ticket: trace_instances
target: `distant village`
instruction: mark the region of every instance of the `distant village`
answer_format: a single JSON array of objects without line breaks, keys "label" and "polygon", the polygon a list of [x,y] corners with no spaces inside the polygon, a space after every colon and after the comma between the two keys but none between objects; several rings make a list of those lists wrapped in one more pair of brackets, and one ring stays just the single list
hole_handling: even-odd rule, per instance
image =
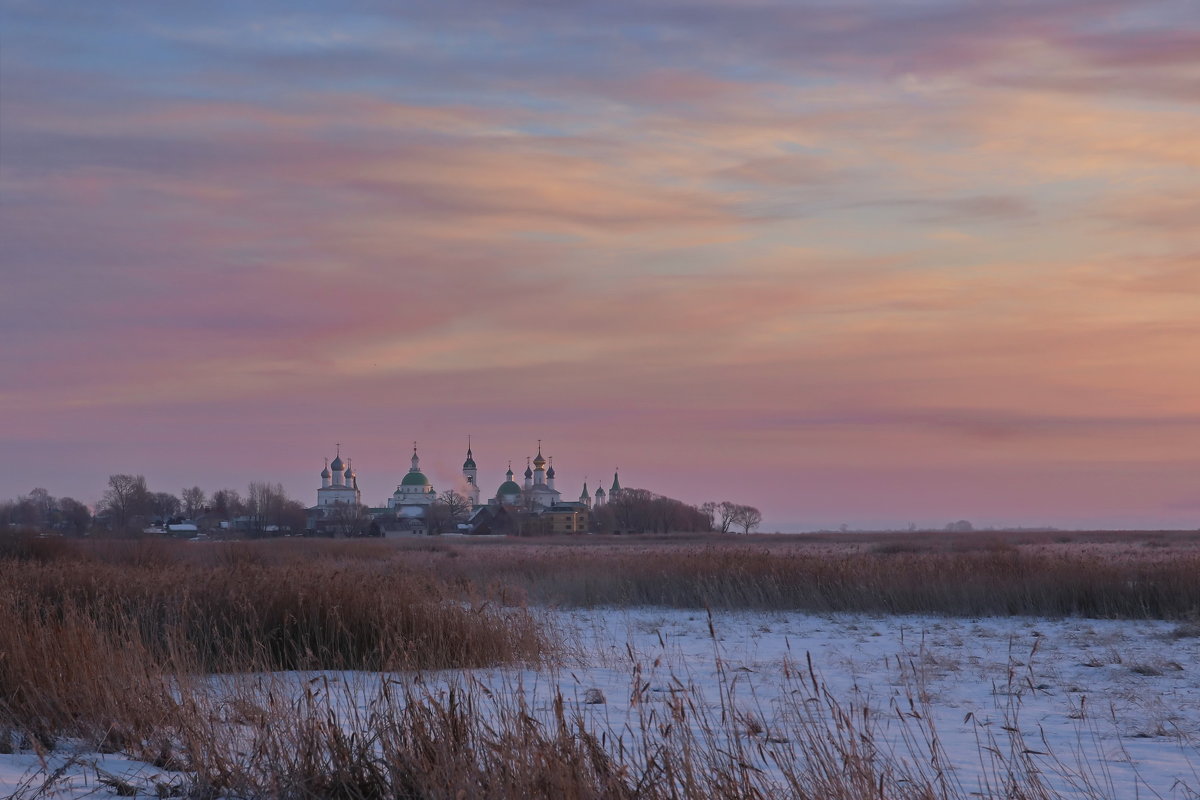
[{"label": "distant village", "polygon": [[69,497],[56,498],[43,487],[0,505],[0,527],[30,530],[48,535],[91,536],[157,535],[198,540],[274,536],[378,537],[391,538],[432,535],[517,536],[675,532],[751,532],[762,522],[756,508],[724,501],[693,505],[640,488],[624,488],[616,468],[611,479],[590,490],[586,477],[578,483],[579,495],[562,491],[563,479],[537,442],[536,455],[528,458],[519,476],[507,460],[505,473],[485,490],[469,439],[459,479],[439,490],[422,470],[418,444],[414,442],[408,468],[381,505],[364,504],[358,473],[350,457],[336,444],[332,458],[325,458],[312,506],[290,497],[279,483],[251,482],[245,493],[223,488],[209,494],[196,485],[177,494],[151,490],[144,475],[111,474],[100,501],[93,507]]},{"label": "distant village", "polygon": [[661,522],[665,529],[710,530],[711,522],[702,510],[641,490],[623,490],[617,469],[607,492],[600,484],[592,495],[584,478],[578,499],[564,499],[553,459],[543,456],[540,439],[535,456],[527,458],[521,483],[516,480],[511,461],[494,491],[483,492],[473,450],[468,439],[460,480],[453,486],[439,493],[421,469],[418,445],[414,442],[409,468],[383,507],[364,506],[357,474],[350,459],[342,457],[339,445],[332,462],[327,459],[321,472],[316,505],[308,509],[307,530],[335,535],[360,535],[364,532],[387,537],[453,532],[471,535],[539,535],[602,532],[614,533],[637,532],[657,526],[643,507],[648,504],[669,505],[674,512]]},{"label": "distant village", "polygon": [[609,498],[619,498],[622,491],[616,471],[609,492],[598,486],[593,500],[585,481],[578,500],[565,501],[556,486],[557,474],[551,459],[544,458],[539,440],[536,456],[526,460],[523,485],[516,482],[510,461],[504,480],[492,494],[484,496],[479,483],[478,469],[469,440],[458,485],[439,493],[421,469],[418,448],[414,441],[409,469],[383,507],[365,507],[351,459],[342,459],[339,445],[332,462],[327,459],[316,494],[317,504],[308,509],[307,530],[352,536],[367,525],[378,535],[391,536],[439,533],[449,530],[469,534],[518,533],[535,530],[540,533],[577,533],[590,531],[592,508],[602,508]]}]

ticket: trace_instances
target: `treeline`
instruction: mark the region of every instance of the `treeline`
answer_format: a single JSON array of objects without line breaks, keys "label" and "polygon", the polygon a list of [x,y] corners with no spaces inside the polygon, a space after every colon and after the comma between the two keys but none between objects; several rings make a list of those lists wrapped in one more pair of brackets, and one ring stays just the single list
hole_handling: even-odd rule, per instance
[{"label": "treeline", "polygon": [[303,504],[289,497],[280,483],[250,482],[245,494],[231,488],[219,489],[209,494],[197,486],[182,489],[178,495],[168,492],[152,491],[143,475],[115,474],[110,476],[94,513],[83,503],[70,497],[55,498],[45,488],[36,488],[27,495],[0,504],[0,525],[9,528],[24,528],[73,535],[94,533],[120,535],[139,532],[151,527],[165,527],[190,522],[200,531],[229,528],[253,535],[303,531],[306,526],[306,510]]},{"label": "treeline", "polygon": [[713,531],[728,533],[733,528],[740,528],[747,534],[761,523],[762,515],[756,507],[728,502],[708,502],[698,507],[643,489],[623,489],[617,497],[592,511],[592,530],[602,533],[617,532],[628,533],[706,532]]},{"label": "treeline", "polygon": [[36,488],[28,494],[6,502],[0,502],[0,525],[11,528],[24,528],[81,535],[87,532],[91,526],[93,517],[91,511],[87,505],[71,497],[56,498],[43,488]]},{"label": "treeline", "polygon": [[740,528],[744,534],[748,534],[760,525],[762,520],[762,515],[758,508],[747,505],[737,504],[727,501],[720,502],[708,502],[702,505],[701,509],[706,515],[710,521],[711,528],[722,533],[728,533],[731,529]]},{"label": "treeline", "polygon": [[[0,503],[0,528],[21,528],[72,535],[100,534],[123,535],[193,523],[198,532],[226,529],[252,536],[305,532],[308,522],[305,505],[289,497],[280,483],[251,482],[244,494],[230,487],[208,493],[198,486],[183,488],[178,494],[151,490],[144,475],[110,474],[105,490],[93,513],[87,505],[71,497],[56,498],[42,487],[16,499]],[[706,502],[699,507],[643,489],[630,488],[591,511],[589,529],[595,533],[751,532],[760,525],[763,516],[756,507],[727,502]],[[446,491],[425,512],[429,533],[453,532],[471,516],[471,502],[455,491]],[[379,527],[363,506],[349,505],[336,508],[324,518],[320,533],[345,536],[380,535]],[[520,531],[536,531],[537,525],[523,525]]]}]

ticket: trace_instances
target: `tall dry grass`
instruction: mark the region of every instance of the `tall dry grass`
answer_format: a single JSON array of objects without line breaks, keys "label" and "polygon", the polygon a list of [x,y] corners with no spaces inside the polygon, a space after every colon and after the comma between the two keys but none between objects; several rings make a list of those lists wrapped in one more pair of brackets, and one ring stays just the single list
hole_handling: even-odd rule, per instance
[{"label": "tall dry grass", "polygon": [[582,606],[611,605],[803,610],[813,612],[931,613],[966,616],[1007,615],[1185,619],[1200,615],[1200,549],[1191,542],[1146,547],[1146,541],[1115,540],[1098,543],[1016,543],[998,538],[926,537],[831,545],[797,539],[778,543],[694,542],[642,544],[635,541],[570,546],[446,544],[442,550],[400,551],[405,562],[482,586],[491,585],[522,593],[532,602]]},{"label": "tall dry grass", "polygon": [[1023,740],[1020,713],[1024,661],[1012,661],[1003,725],[979,727],[981,770],[972,778],[955,769],[942,744],[917,674],[900,674],[902,693],[878,706],[863,698],[847,701],[832,694],[810,662],[785,665],[783,701],[767,711],[738,689],[736,673],[724,669],[717,651],[718,698],[701,698],[685,675],[670,677],[671,690],[655,694],[640,678],[651,664],[633,663],[630,701],[636,713],[615,727],[556,689],[545,703],[519,685],[487,686],[469,677],[398,682],[386,676],[261,675],[188,686],[179,713],[140,747],[144,757],[175,773],[121,782],[124,792],[193,797],[373,800],[377,798],[495,800],[576,798],[580,800],[762,800],[785,797],[803,800],[1060,800],[1065,796],[1090,800],[1122,798],[1095,761],[1059,758]]},{"label": "tall dry grass", "polygon": [[19,554],[0,561],[0,721],[49,745],[60,732],[119,740],[153,728],[179,712],[178,686],[190,676],[229,672],[304,669],[431,669],[473,667],[519,662],[535,663],[553,656],[557,644],[540,619],[527,610],[505,607],[396,562],[276,551],[266,548],[212,548],[201,554],[186,543],[144,542],[93,544],[56,542],[47,556],[38,543],[9,548]]},{"label": "tall dry grass", "polygon": [[[469,682],[449,692],[382,681],[373,698],[340,696],[318,681],[299,689],[267,680],[266,691],[238,689],[211,674],[306,669],[435,669],[537,661],[555,656],[558,644],[536,615],[505,603],[513,598],[555,603],[947,613],[1189,617],[1200,607],[1197,552],[1175,542],[1153,547],[1119,541],[1121,551],[1064,543],[917,539],[831,544],[572,541],[561,546],[458,541],[366,542],[291,541],[196,545],[152,540],[102,543],[27,539],[0,542],[0,733],[13,730],[36,747],[49,748],[64,734],[185,772],[177,789],[198,797],[293,798],[769,798],[941,800],[972,796],[1053,799],[1026,747],[984,741],[980,755],[1000,754],[987,787],[963,789],[942,766],[936,729],[913,727],[907,755],[889,752],[875,735],[871,715],[828,694],[811,671],[786,725],[753,718],[728,695],[715,713],[683,691],[652,707],[626,733],[594,730],[568,698],[555,697],[549,717],[531,707],[520,690],[501,695]],[[927,720],[910,695],[908,720]]]}]

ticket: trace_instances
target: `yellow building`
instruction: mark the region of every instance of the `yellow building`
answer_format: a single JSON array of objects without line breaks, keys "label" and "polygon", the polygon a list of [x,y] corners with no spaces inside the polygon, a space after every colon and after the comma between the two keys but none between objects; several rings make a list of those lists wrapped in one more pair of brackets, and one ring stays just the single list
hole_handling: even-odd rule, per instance
[{"label": "yellow building", "polygon": [[555,505],[543,511],[540,516],[547,533],[584,533],[588,531],[590,521],[588,508],[583,503],[566,503]]}]

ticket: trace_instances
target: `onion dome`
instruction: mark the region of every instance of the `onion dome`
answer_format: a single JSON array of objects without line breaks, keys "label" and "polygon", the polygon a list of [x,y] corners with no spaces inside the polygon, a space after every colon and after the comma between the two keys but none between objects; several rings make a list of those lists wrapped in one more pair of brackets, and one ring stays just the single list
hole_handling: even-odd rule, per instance
[{"label": "onion dome", "polygon": [[525,471],[524,476],[527,478],[533,478],[533,471],[527,463],[527,468]]},{"label": "onion dome", "polygon": [[555,470],[552,463],[547,471],[547,478],[551,479],[555,479]]},{"label": "onion dome", "polygon": [[329,463],[327,457],[325,460],[325,466],[319,476],[323,479],[327,479],[331,478],[331,473],[329,469]]},{"label": "onion dome", "polygon": [[335,459],[329,466],[335,472],[342,472],[345,470],[346,466],[339,454]]},{"label": "onion dome", "polygon": [[506,480],[500,486],[496,494],[497,498],[508,495],[520,495],[522,491],[521,487],[513,481],[513,473],[510,461],[506,474]]},{"label": "onion dome", "polygon": [[541,443],[539,439],[537,455],[533,461],[534,467],[540,470],[544,468],[547,463],[541,452]]},{"label": "onion dome", "polygon": [[595,496],[598,498],[605,497],[605,492],[602,486],[597,488]]},{"label": "onion dome", "polygon": [[400,486],[412,486],[425,487],[430,486],[430,482],[424,474],[418,471],[411,471],[403,477]]},{"label": "onion dome", "polygon": [[475,463],[470,445],[469,445],[467,450],[466,459],[463,464],[463,470],[472,470],[477,469],[476,463]]}]

